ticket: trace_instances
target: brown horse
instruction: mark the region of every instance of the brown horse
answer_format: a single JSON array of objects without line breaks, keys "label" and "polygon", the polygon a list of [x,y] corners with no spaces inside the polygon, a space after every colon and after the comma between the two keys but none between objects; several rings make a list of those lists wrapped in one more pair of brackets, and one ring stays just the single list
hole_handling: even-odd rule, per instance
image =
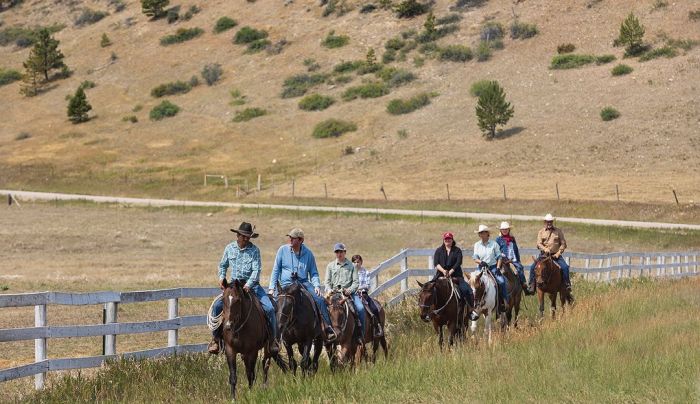
[{"label": "brown horse", "polygon": [[[316,312],[315,303],[313,299],[298,281],[284,288],[278,296],[278,304],[277,315],[281,337],[287,352],[289,364],[294,374],[296,374],[297,363],[294,357],[294,347],[295,343],[302,358],[301,362],[302,376],[318,371],[318,361],[323,348],[321,329],[321,322]],[[312,346],[314,349],[313,358],[311,354]]]},{"label": "brown horse", "polygon": [[230,373],[229,377],[232,399],[235,400],[236,394],[237,373],[236,362],[237,354],[241,354],[246,370],[249,387],[253,386],[255,379],[255,368],[259,350],[264,348],[263,363],[263,383],[267,384],[270,359],[274,359],[283,372],[287,371],[287,366],[278,354],[272,355],[269,348],[272,337],[269,333],[265,314],[258,300],[253,298],[251,294],[244,291],[241,283],[236,279],[231,285],[224,280],[223,300],[224,304],[223,315],[223,337],[225,352]]},{"label": "brown horse", "polygon": [[359,362],[363,354],[364,346],[360,344],[355,336],[355,328],[357,322],[352,300],[352,297],[343,295],[340,291],[335,291],[325,300],[328,306],[331,322],[331,326],[337,336],[336,340],[326,345],[332,371],[339,367],[348,364],[352,367]]},{"label": "brown horse", "polygon": [[503,260],[502,263],[501,270],[504,275],[509,296],[509,303],[506,307],[505,313],[506,315],[507,326],[510,326],[512,320],[514,325],[517,329],[518,318],[520,309],[520,304],[522,300],[523,290],[520,281],[511,264],[507,260]]},{"label": "brown horse", "polygon": [[[378,301],[374,300],[374,302],[379,312],[378,316],[373,315],[367,304],[367,291],[362,291],[361,298],[365,307],[366,319],[367,320],[363,339],[364,344],[372,342],[372,354],[370,359],[373,364],[376,360],[376,355],[379,347],[381,344],[386,360],[388,357],[388,350],[386,336],[383,332],[380,338],[374,335],[374,325],[378,322],[385,330],[386,319],[386,315],[383,307]],[[363,350],[365,354],[363,357],[366,357],[366,350]]]},{"label": "brown horse", "polygon": [[439,336],[439,347],[443,348],[443,327],[447,325],[449,332],[449,345],[453,346],[455,337],[461,337],[463,324],[464,310],[463,303],[461,303],[456,290],[457,288],[453,279],[439,278],[437,280],[428,282],[424,284],[417,282],[421,289],[418,298],[418,302],[420,309],[420,318],[426,322],[431,321],[436,332]]},{"label": "brown horse", "polygon": [[537,260],[533,259],[536,263],[535,269],[537,293],[539,305],[539,315],[541,319],[544,315],[544,294],[547,293],[550,299],[552,318],[556,316],[556,302],[557,294],[559,294],[562,307],[564,310],[564,305],[569,299],[569,294],[563,282],[561,269],[554,260],[551,255],[547,255]]}]

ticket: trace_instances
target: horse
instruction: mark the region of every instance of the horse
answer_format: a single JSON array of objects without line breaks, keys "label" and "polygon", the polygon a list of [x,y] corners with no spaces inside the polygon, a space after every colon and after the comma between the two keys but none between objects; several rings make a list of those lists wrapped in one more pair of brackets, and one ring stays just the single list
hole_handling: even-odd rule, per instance
[{"label": "horse", "polygon": [[460,337],[462,333],[463,319],[463,312],[464,308],[458,297],[457,289],[452,279],[438,278],[437,280],[428,282],[424,284],[416,281],[421,288],[418,298],[418,302],[420,309],[420,318],[425,322],[431,321],[436,332],[439,336],[439,345],[442,350],[443,344],[443,327],[447,325],[449,332],[449,345],[452,346],[456,337]]},{"label": "horse", "polygon": [[364,346],[358,343],[357,338],[355,338],[355,328],[357,322],[352,300],[351,296],[344,296],[338,289],[330,294],[326,299],[329,310],[331,326],[338,337],[332,342],[325,345],[328,353],[332,371],[338,367],[349,363],[352,368],[360,360],[363,354]]},{"label": "horse", "polygon": [[503,260],[501,268],[507,283],[506,285],[509,296],[509,302],[505,310],[507,326],[510,326],[512,320],[514,325],[517,329],[519,314],[523,291],[520,281],[516,273],[514,272],[513,267],[508,260]]},{"label": "horse", "polygon": [[224,324],[223,329],[223,339],[226,357],[229,370],[229,382],[231,390],[232,400],[236,398],[237,369],[236,362],[237,354],[241,354],[245,366],[249,387],[252,388],[255,380],[255,368],[259,349],[264,348],[263,361],[263,384],[267,384],[268,374],[271,357],[283,372],[287,372],[287,366],[278,353],[274,355],[271,354],[269,345],[273,337],[269,333],[265,314],[259,302],[252,298],[252,294],[245,292],[241,283],[237,280],[230,284],[224,279],[223,284],[224,288],[223,297],[224,306],[223,313]]},{"label": "horse", "polygon": [[[491,273],[487,270],[477,270],[466,274],[468,282],[472,288],[474,295],[475,305],[474,312],[480,316],[484,315],[485,323],[484,333],[490,344],[492,339],[492,331],[491,320],[493,313],[497,313],[498,298],[497,297],[497,284]],[[476,333],[478,320],[471,322],[471,332],[473,336]]]},{"label": "horse", "polygon": [[[290,285],[284,288],[278,295],[278,306],[277,315],[281,338],[286,349],[291,370],[296,376],[297,363],[294,357],[294,347],[295,343],[302,358],[301,363],[302,376],[315,373],[318,369],[318,362],[323,346],[321,324],[314,301],[299,282],[295,281]],[[311,357],[312,346],[314,350],[313,357]]]},{"label": "horse", "polygon": [[551,255],[546,255],[537,260],[533,257],[536,264],[535,268],[537,293],[539,306],[539,317],[544,318],[544,294],[547,293],[550,299],[552,318],[555,318],[556,312],[556,302],[557,294],[559,294],[562,307],[562,311],[566,302],[570,299],[569,294],[563,282],[561,269]]},{"label": "horse", "polygon": [[[375,337],[374,332],[374,325],[377,321],[385,330],[386,318],[385,310],[379,302],[375,300],[374,301],[379,313],[377,317],[373,315],[366,302],[368,295],[366,290],[363,290],[361,294],[361,298],[365,307],[365,311],[367,319],[363,340],[363,344],[372,343],[372,351],[371,362],[374,363],[376,361],[377,351],[381,344],[386,360],[388,357],[388,350],[386,336],[383,332],[381,337]],[[366,357],[366,350],[363,350],[365,354],[364,357]]]}]

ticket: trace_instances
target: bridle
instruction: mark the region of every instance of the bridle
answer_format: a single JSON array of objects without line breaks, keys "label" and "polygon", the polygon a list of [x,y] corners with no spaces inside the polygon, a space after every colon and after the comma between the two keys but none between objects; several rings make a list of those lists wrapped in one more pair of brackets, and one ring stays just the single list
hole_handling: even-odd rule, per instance
[{"label": "bridle", "polygon": [[[450,293],[449,297],[443,306],[438,309],[432,311],[431,315],[439,315],[439,313],[447,307],[453,298],[458,300],[456,291],[452,279],[446,278],[447,279],[451,287]],[[438,292],[437,287],[433,287],[433,303],[430,305],[419,304],[419,307],[423,308],[427,308],[436,307],[438,303]]]},{"label": "bridle", "polygon": [[[340,328],[340,333],[338,334],[342,335],[346,333],[345,332],[348,322],[349,318],[349,305],[347,300],[349,299],[345,298],[343,304],[342,304],[345,308],[345,317],[344,317],[342,326]],[[331,305],[335,308],[340,308],[342,309],[341,305],[336,302],[332,302]],[[335,292],[338,293],[340,292]]]},{"label": "bridle", "polygon": [[[245,290],[241,289],[243,293],[243,295],[248,297],[249,303],[249,308],[245,318],[241,324],[234,330],[231,332],[235,335],[238,334],[241,330],[247,323],[250,317],[251,311],[252,313],[253,304],[252,300],[249,295]],[[234,317],[233,323],[235,324],[238,319],[240,319],[241,315]],[[229,311],[231,310],[231,306],[229,302]],[[241,297],[240,301],[243,302],[243,297]],[[231,288],[236,288],[233,286],[231,286]],[[230,327],[232,325],[229,325],[229,329]],[[229,297],[230,299],[230,294]]]}]

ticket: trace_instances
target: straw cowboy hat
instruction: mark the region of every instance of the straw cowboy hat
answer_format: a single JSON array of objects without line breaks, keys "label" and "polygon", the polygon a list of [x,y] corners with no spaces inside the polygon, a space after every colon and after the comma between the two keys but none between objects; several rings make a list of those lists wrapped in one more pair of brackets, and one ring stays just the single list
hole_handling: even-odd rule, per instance
[{"label": "straw cowboy hat", "polygon": [[476,233],[487,232],[491,233],[488,227],[489,226],[483,225],[479,225],[478,230],[474,232]]},{"label": "straw cowboy hat", "polygon": [[507,221],[502,221],[499,227],[499,231],[500,230],[510,229],[510,225]]},{"label": "straw cowboy hat", "polygon": [[554,217],[549,213],[544,217],[544,221],[549,221],[547,222],[554,221]]},{"label": "straw cowboy hat", "polygon": [[251,225],[252,224],[246,222],[242,222],[239,227],[238,229],[230,229],[231,231],[240,235],[245,236],[251,238],[257,238],[259,234],[254,232],[255,228],[255,226]]}]

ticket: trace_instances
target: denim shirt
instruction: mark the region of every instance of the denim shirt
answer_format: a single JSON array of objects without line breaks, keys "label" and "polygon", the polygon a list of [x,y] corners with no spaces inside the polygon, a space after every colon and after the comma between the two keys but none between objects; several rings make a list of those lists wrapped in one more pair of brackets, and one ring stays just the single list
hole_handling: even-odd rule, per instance
[{"label": "denim shirt", "polygon": [[242,249],[238,246],[237,242],[231,242],[225,249],[219,265],[219,279],[225,279],[228,268],[231,267],[231,279],[244,282],[249,287],[253,287],[259,284],[261,268],[261,258],[259,248],[250,242]]},{"label": "denim shirt", "polygon": [[508,257],[508,247],[506,242],[503,237],[500,236],[496,238],[496,242],[499,246],[503,256],[510,259],[515,262],[519,262],[521,261],[518,247],[516,241],[515,237],[511,236],[512,240],[511,245],[515,259],[516,260],[512,260],[512,258]]},{"label": "denim shirt", "polygon": [[287,244],[282,246],[278,249],[274,263],[270,280],[269,289],[275,290],[278,280],[282,288],[292,284],[292,275],[295,271],[299,281],[303,283],[310,280],[311,284],[316,288],[320,287],[320,280],[314,255],[309,248],[302,244],[299,255],[295,254],[291,248],[291,245]]},{"label": "denim shirt", "polygon": [[489,267],[493,266],[497,264],[497,260],[501,257],[501,252],[500,248],[497,243],[490,239],[485,246],[482,241],[478,241],[478,242],[474,244],[474,251],[473,258],[478,259],[484,262],[489,265]]}]

